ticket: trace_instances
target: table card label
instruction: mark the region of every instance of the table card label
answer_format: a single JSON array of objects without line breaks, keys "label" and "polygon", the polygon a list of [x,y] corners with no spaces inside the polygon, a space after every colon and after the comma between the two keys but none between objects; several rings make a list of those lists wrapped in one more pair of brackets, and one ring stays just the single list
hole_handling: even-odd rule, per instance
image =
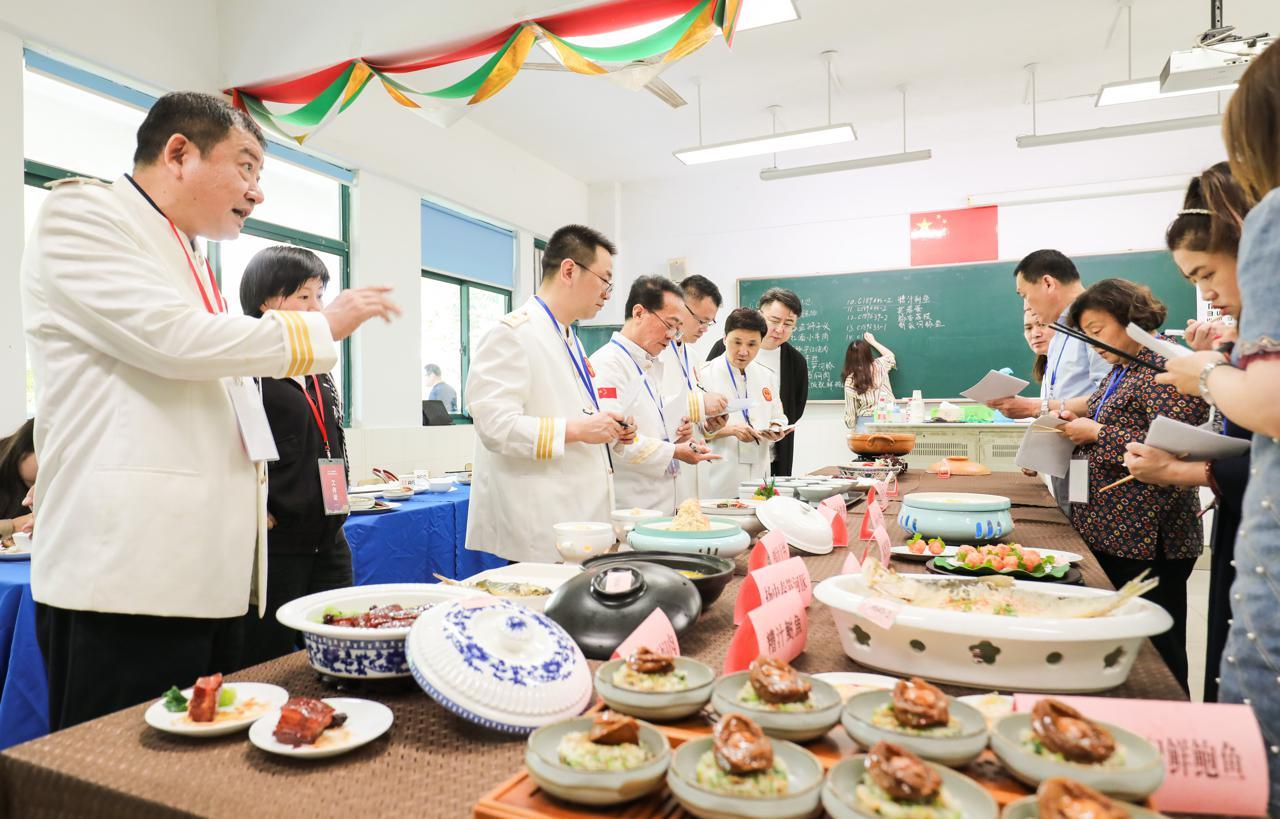
[{"label": "table card label", "polygon": [[888,567],[891,559],[891,542],[888,534],[883,525],[877,525],[873,531],[873,537],[876,543],[879,559],[883,566]]},{"label": "table card label", "polygon": [[[874,486],[876,492],[875,499],[879,507],[882,511],[886,508],[889,502],[888,486],[884,480],[876,480]],[[895,481],[895,490],[896,488],[896,479]]]},{"label": "table card label", "polygon": [[846,523],[846,511],[842,508],[838,511],[824,505],[817,510],[827,519],[832,529],[834,547],[848,546],[848,535]]},{"label": "table card label", "polygon": [[856,612],[881,628],[890,629],[896,620],[896,616],[903,606],[895,601],[883,599],[865,599],[856,607]]},{"label": "table card label", "polygon": [[761,536],[753,547],[748,560],[748,570],[753,571],[760,568],[787,560],[790,555],[790,549],[782,532],[770,531]]},{"label": "table card label", "polygon": [[677,636],[668,617],[660,607],[656,607],[646,619],[614,650],[611,659],[627,658],[642,646],[647,647],[656,653],[673,656],[680,656]]},{"label": "table card label", "polygon": [[898,473],[895,471],[890,477],[887,483],[887,490],[885,496],[891,498],[898,497]]},{"label": "table card label", "polygon": [[[1252,708],[1246,705],[1096,697],[1060,696],[1056,698],[1078,709],[1089,718],[1112,723],[1145,737],[1159,748],[1164,758],[1166,776],[1163,785],[1152,795],[1153,803],[1161,812],[1245,816],[1266,816],[1268,797],[1268,768],[1265,744]],[[1040,695],[1014,694],[1014,711],[1029,712]]]},{"label": "table card label", "polygon": [[[841,574],[861,574],[861,558],[855,549],[852,545],[839,573]],[[864,550],[863,555],[866,555]]]},{"label": "table card label", "polygon": [[750,572],[740,587],[735,605],[734,624],[740,625],[750,611],[792,592],[797,593],[806,607],[810,604],[812,596],[810,575],[803,559],[797,556],[776,564],[770,565]]},{"label": "table card label", "polygon": [[876,513],[882,514],[881,510],[879,510],[875,501],[876,497],[876,491],[873,486],[868,492],[866,498],[866,507],[862,516],[858,536],[859,540],[864,541],[871,539],[873,526],[872,515],[874,509]]},{"label": "table card label", "polygon": [[807,615],[802,598],[797,592],[790,592],[752,610],[735,633],[725,658],[723,673],[728,674],[747,669],[751,662],[759,656],[770,656],[788,663],[804,651],[808,630]]}]

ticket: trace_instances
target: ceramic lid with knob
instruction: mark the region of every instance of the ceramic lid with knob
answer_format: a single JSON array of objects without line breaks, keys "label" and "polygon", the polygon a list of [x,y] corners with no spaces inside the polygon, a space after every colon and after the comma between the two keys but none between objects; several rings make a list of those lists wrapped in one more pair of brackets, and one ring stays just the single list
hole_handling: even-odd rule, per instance
[{"label": "ceramic lid with knob", "polygon": [[432,607],[417,619],[406,641],[406,654],[411,674],[426,693],[451,712],[474,723],[503,732],[526,734],[539,727],[578,715],[586,709],[592,698],[591,672],[580,649],[562,627],[549,618],[510,601],[479,597]]},{"label": "ceramic lid with knob", "polygon": [[1006,497],[986,494],[968,493],[923,492],[907,494],[903,499],[903,506],[921,509],[968,512],[985,512],[1011,509],[1011,501]]},{"label": "ceramic lid with knob", "polygon": [[828,554],[834,549],[834,536],[831,525],[824,516],[806,502],[787,497],[778,496],[769,499],[757,509],[757,518],[771,531],[779,531],[789,544],[802,551],[813,554]]}]

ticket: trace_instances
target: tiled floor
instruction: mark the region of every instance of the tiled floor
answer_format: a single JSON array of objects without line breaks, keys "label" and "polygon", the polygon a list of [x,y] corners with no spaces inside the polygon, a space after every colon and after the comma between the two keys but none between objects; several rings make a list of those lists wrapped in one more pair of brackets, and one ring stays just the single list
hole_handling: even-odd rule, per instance
[{"label": "tiled floor", "polygon": [[1187,648],[1189,672],[1189,684],[1193,700],[1201,701],[1203,692],[1203,682],[1206,674],[1205,661],[1209,578],[1208,563],[1208,552],[1206,551],[1194,570],[1188,583],[1188,603]]}]

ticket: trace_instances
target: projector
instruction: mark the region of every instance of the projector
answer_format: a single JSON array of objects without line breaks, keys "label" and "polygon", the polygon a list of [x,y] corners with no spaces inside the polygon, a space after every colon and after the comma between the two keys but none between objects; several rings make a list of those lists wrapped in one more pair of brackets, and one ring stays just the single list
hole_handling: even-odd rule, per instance
[{"label": "projector", "polygon": [[1274,42],[1276,37],[1262,37],[1234,40],[1172,53],[1160,73],[1160,93],[1185,92],[1233,85],[1239,81],[1251,58],[1261,53],[1266,47]]}]

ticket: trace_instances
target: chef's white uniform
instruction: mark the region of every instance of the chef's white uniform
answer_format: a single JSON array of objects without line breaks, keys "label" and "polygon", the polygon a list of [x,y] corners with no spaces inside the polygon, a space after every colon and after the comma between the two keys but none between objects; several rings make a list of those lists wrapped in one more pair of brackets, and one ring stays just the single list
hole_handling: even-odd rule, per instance
[{"label": "chef's white uniform", "polygon": [[[755,360],[747,366],[745,375],[735,367],[731,368],[724,354],[700,365],[698,372],[699,380],[709,391],[726,395],[731,402],[738,398],[751,401],[748,410],[730,412],[728,424],[741,423],[749,417],[750,424],[758,429],[766,429],[775,421],[784,426],[788,423],[779,396],[777,374]],[[731,436],[723,436],[709,441],[713,451],[722,456],[722,460],[706,462],[698,466],[700,486],[709,498],[737,498],[739,484],[745,480],[764,482],[768,474],[772,455],[770,441],[744,443]]]},{"label": "chef's white uniform", "polygon": [[[662,391],[669,403],[675,397],[679,405],[685,408],[681,413],[682,417],[688,417],[693,424],[695,439],[704,436],[706,432],[700,427],[706,420],[705,393],[699,386],[696,361],[692,360],[688,345],[670,341],[658,358],[662,366]],[[702,494],[699,484],[700,470],[691,465],[682,465],[676,477],[676,491],[677,505],[688,497],[709,498],[713,496]],[[680,418],[670,419],[676,427],[680,425]]]}]

